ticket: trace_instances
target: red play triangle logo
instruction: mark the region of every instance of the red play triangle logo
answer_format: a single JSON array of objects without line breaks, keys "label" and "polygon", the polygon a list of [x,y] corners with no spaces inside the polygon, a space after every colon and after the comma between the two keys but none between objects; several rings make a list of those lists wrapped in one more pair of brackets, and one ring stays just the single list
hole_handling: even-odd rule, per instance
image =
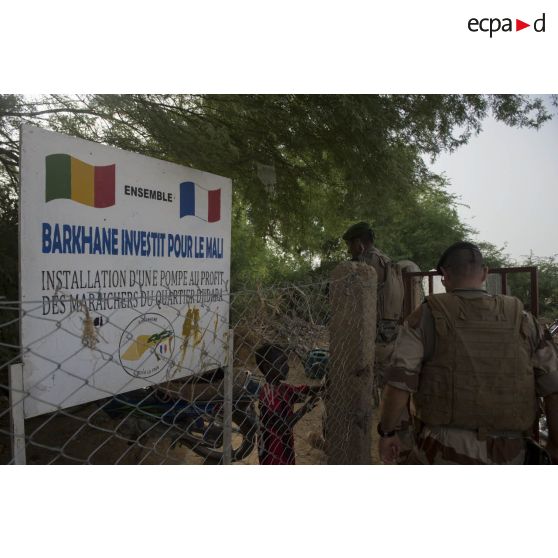
[{"label": "red play triangle logo", "polygon": [[530,26],[530,24],[524,22],[518,19],[516,19],[516,31],[519,31],[526,28]]}]

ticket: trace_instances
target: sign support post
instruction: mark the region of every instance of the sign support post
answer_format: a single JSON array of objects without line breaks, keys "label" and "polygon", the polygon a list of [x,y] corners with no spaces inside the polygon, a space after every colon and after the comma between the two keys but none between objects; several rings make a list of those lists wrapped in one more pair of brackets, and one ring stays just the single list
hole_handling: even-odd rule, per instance
[{"label": "sign support post", "polygon": [[229,329],[228,335],[227,358],[227,364],[225,368],[224,383],[224,406],[223,437],[223,464],[230,465],[232,460],[232,418],[233,396],[233,371],[234,349],[234,329]]},{"label": "sign support post", "polygon": [[20,363],[9,366],[10,422],[12,437],[12,454],[13,464],[18,465],[26,465],[25,431],[24,420],[24,410],[23,403],[25,395],[23,383],[23,364]]}]

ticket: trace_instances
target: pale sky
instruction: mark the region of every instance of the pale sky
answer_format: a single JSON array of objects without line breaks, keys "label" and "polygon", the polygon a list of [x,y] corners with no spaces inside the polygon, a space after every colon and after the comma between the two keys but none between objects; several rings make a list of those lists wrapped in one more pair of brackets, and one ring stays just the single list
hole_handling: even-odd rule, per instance
[{"label": "pale sky", "polygon": [[556,115],[539,130],[512,128],[491,118],[484,121],[482,132],[452,154],[443,154],[430,166],[438,173],[444,173],[451,183],[447,190],[460,196],[460,202],[470,207],[459,207],[460,218],[479,232],[474,240],[491,242],[499,247],[507,245],[504,251],[519,261],[532,250],[535,256],[551,256],[558,253],[558,118],[556,107],[549,107],[550,111]]}]

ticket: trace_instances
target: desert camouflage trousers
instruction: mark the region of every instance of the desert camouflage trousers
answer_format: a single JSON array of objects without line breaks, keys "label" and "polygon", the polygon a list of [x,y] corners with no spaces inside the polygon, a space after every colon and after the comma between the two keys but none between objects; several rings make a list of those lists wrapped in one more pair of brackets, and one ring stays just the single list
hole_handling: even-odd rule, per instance
[{"label": "desert camouflage trousers", "polygon": [[381,399],[381,394],[385,383],[384,372],[390,361],[395,345],[395,340],[397,336],[398,327],[397,322],[385,320],[378,322],[378,327],[375,348],[374,378],[373,381],[373,407],[378,409]]},{"label": "desert camouflage trousers", "polygon": [[459,464],[464,465],[477,464],[499,464],[514,465],[525,464],[526,442],[520,433],[501,433],[497,436],[492,434],[479,439],[479,434],[475,431],[443,426],[433,426],[423,425],[419,432],[415,434],[415,442],[410,452],[400,462],[404,464],[414,465]]}]

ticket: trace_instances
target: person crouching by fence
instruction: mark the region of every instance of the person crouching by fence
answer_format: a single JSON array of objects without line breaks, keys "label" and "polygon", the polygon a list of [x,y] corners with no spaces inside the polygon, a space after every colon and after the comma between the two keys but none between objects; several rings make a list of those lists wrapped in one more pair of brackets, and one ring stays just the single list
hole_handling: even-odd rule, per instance
[{"label": "person crouching by fence", "polygon": [[295,465],[294,438],[293,429],[296,422],[313,406],[311,398],[298,412],[294,411],[294,404],[305,401],[308,395],[315,396],[315,402],[320,391],[319,387],[313,387],[306,385],[297,386],[286,383],[289,370],[288,358],[283,348],[275,345],[266,344],[259,347],[255,353],[256,362],[266,381],[259,394],[260,427],[259,440],[259,464],[264,465]]}]

